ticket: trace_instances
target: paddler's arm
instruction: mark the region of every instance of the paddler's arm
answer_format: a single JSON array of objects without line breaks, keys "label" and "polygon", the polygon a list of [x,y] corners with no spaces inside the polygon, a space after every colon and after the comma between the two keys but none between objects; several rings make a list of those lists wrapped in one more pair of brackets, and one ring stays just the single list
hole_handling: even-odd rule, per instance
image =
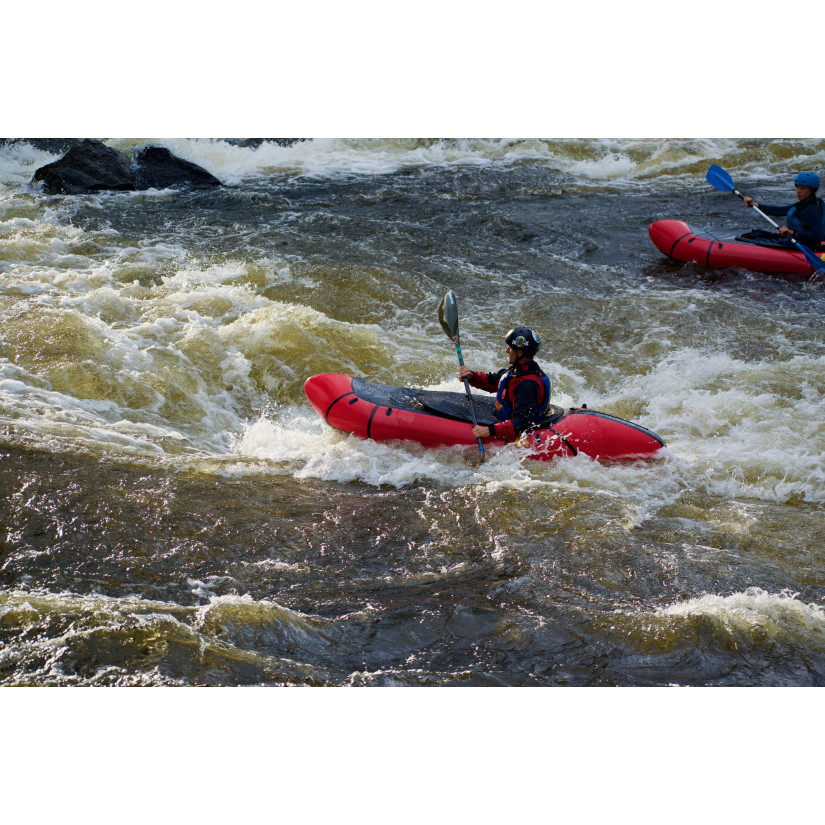
[{"label": "paddler's arm", "polygon": [[498,387],[498,380],[501,373],[494,374],[474,371],[465,365],[461,365],[459,372],[458,379],[460,381],[467,379],[470,386],[489,392],[496,392]]},{"label": "paddler's arm", "polygon": [[763,204],[758,203],[751,196],[744,196],[743,201],[747,207],[756,207],[766,214],[777,216],[782,216],[788,214],[793,205],[785,205]]},{"label": "paddler's arm", "polygon": [[749,196],[744,196],[743,201],[747,207],[756,207],[766,214],[776,216],[786,216],[794,204],[786,205],[761,204],[753,200],[753,198]]},{"label": "paddler's arm", "polygon": [[486,438],[495,437],[509,441],[515,441],[518,434],[514,429],[512,420],[508,419],[489,426],[481,424],[474,426],[472,431],[474,438]]},{"label": "paddler's arm", "polygon": [[[781,216],[787,215],[791,207],[789,206],[763,204],[761,205],[753,200],[751,196],[744,196],[743,200],[746,206],[759,208],[762,212],[768,215]],[[793,236],[797,234],[786,226],[781,226],[778,230],[778,234]]]}]

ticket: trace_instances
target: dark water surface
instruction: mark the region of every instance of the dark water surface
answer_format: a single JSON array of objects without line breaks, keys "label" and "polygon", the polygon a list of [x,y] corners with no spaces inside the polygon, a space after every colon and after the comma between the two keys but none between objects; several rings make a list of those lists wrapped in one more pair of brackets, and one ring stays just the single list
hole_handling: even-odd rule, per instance
[{"label": "dark water surface", "polygon": [[[732,141],[307,141],[289,146],[238,147],[219,141],[168,141],[170,149],[206,167],[227,184],[219,190],[48,197],[28,184],[35,168],[56,157],[23,143],[0,149],[0,685],[312,685],[819,686],[825,684],[825,348],[823,287],[739,270],[710,272],[666,261],[646,237],[651,220],[677,216],[699,226],[751,229],[753,216],[703,181],[710,162],[729,168],[741,190],[772,200],[790,199],[796,168],[822,168],[825,142]],[[669,448],[658,461],[616,466],[578,458],[539,464],[507,447],[480,466],[471,451],[366,442],[329,430],[311,410],[301,388],[308,375],[332,370],[399,385],[457,390],[455,352],[438,325],[437,306],[448,288],[458,295],[464,357],[475,368],[504,365],[503,334],[516,323],[536,326],[545,341],[538,359],[553,382],[555,404],[585,404],[637,421],[662,435]],[[140,141],[111,142],[130,152]]]}]

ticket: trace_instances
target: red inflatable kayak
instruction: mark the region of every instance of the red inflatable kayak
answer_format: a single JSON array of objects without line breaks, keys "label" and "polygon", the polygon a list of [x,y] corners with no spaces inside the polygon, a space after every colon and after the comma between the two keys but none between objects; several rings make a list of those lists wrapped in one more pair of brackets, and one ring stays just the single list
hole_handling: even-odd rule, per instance
[{"label": "red inflatable kayak", "polygon": [[[761,273],[780,273],[810,276],[813,271],[804,254],[793,249],[787,249],[769,245],[769,241],[755,242],[735,233],[692,228],[687,222],[676,220],[659,220],[650,225],[649,234],[654,245],[667,256],[681,262],[693,263],[706,268],[718,269],[737,267]],[[825,251],[814,248],[812,252],[825,260]]]},{"label": "red inflatable kayak", "polygon": [[[330,426],[348,433],[378,441],[411,440],[425,446],[476,445],[466,394],[457,392],[444,392],[394,387],[372,383],[346,374],[328,373],[310,377],[305,383],[304,389],[311,406]],[[583,408],[562,409],[553,405],[543,426],[523,435],[518,444],[528,450],[531,458],[545,460],[582,453],[590,457],[610,460],[648,458],[656,454],[665,444],[656,434],[636,424],[611,415]],[[494,423],[494,397],[473,395],[477,421],[482,424]],[[485,439],[485,445],[505,445],[502,439]]]}]

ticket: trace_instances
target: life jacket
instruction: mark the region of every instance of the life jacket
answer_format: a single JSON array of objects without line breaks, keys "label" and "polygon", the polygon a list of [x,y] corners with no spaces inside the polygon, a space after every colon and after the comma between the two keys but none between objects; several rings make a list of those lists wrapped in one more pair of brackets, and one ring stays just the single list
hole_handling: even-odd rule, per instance
[{"label": "life jacket", "polygon": [[[821,244],[825,236],[825,210],[822,199],[817,198],[812,202],[801,202],[792,206],[788,212],[786,223],[788,227],[798,233],[801,232],[806,233],[813,232],[817,233],[817,242]],[[810,224],[803,223],[798,214],[805,210],[805,218]],[[818,209],[818,222],[814,207],[814,203]]]},{"label": "life jacket", "polygon": [[512,419],[515,403],[515,390],[522,381],[534,381],[539,384],[537,408],[529,411],[529,416],[536,425],[545,417],[550,404],[551,390],[550,380],[534,362],[529,362],[526,372],[517,373],[515,365],[504,372],[499,380],[496,397],[496,417],[501,421]]}]

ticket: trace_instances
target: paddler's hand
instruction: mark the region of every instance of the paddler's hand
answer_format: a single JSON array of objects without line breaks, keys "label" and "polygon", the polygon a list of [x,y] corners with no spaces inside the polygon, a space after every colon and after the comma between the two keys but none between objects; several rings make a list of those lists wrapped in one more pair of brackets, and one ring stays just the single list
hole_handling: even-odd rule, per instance
[{"label": "paddler's hand", "polygon": [[779,234],[784,236],[785,235],[792,237],[795,235],[795,232],[786,226],[783,226],[778,229]]},{"label": "paddler's hand", "polygon": [[459,381],[463,381],[464,379],[468,379],[473,375],[473,371],[469,369],[466,365],[461,365],[459,373]]},{"label": "paddler's hand", "polygon": [[475,438],[486,438],[490,437],[489,427],[485,425],[475,425],[472,432]]},{"label": "paddler's hand", "polygon": [[751,196],[744,196],[743,200],[745,204],[748,208],[755,207],[753,206],[758,207],[758,203],[754,202]]}]

